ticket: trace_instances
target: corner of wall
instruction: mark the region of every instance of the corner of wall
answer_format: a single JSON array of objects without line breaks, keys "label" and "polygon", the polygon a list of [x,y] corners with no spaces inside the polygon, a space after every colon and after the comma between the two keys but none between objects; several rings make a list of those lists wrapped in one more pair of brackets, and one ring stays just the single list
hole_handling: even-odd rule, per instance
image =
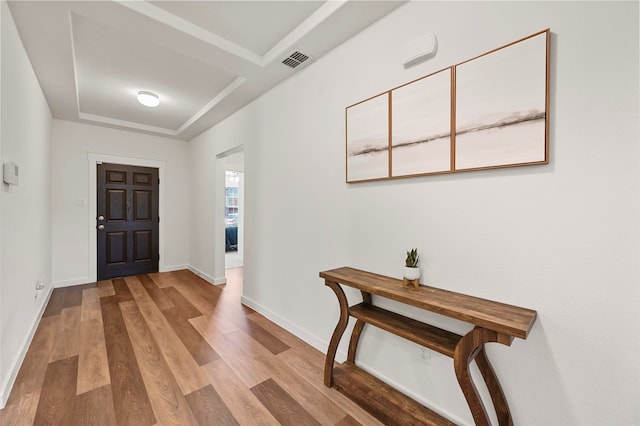
[{"label": "corner of wall", "polygon": [[[2,56],[0,53],[0,163],[2,163],[2,121],[1,110],[2,88]],[[2,235],[2,227],[0,226],[0,300],[2,300],[2,290],[3,286],[2,279]],[[4,408],[5,405],[8,398],[8,393],[4,384],[2,384],[0,388],[0,409]],[[0,47],[2,44],[2,19],[4,12],[5,0],[0,0]],[[3,338],[1,322],[2,317],[2,305],[0,302],[0,343],[3,342]],[[2,223],[2,196],[0,193],[0,224]],[[1,359],[0,361],[0,367],[2,364]]]},{"label": "corner of wall", "polygon": [[219,285],[226,284],[226,277],[213,277],[190,265],[189,264],[188,268],[190,271],[199,276],[211,284],[215,285]]},{"label": "corner of wall", "polygon": [[53,286],[50,286],[37,315],[32,322],[29,332],[15,360],[10,369],[10,373],[5,381],[0,388],[0,410],[5,407],[18,374],[34,336],[45,309],[50,299],[53,290]]}]

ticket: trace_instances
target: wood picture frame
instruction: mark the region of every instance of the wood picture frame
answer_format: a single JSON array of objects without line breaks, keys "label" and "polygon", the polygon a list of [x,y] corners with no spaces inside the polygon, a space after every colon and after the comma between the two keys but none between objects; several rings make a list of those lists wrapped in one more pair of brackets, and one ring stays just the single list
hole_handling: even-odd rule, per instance
[{"label": "wood picture frame", "polygon": [[389,135],[390,93],[386,92],[346,108],[346,179],[348,183],[352,182],[376,180],[389,178],[390,154]]},{"label": "wood picture frame", "polygon": [[447,68],[392,90],[391,139],[392,156],[391,167],[391,176],[395,177],[444,173],[452,172],[451,138],[452,68]]},{"label": "wood picture frame", "polygon": [[346,182],[351,183],[520,166],[547,164],[549,160],[549,123],[550,29],[546,29],[447,68],[435,72],[352,105],[346,108]]},{"label": "wood picture frame", "polygon": [[547,117],[548,95],[548,57],[549,29],[515,42],[455,66],[455,171],[461,171],[538,164],[548,163],[548,122]]}]

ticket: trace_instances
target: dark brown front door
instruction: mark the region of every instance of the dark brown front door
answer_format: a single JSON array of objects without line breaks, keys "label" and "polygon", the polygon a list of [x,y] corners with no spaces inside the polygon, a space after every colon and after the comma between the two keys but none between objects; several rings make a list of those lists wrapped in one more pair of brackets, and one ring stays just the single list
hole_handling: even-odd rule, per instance
[{"label": "dark brown front door", "polygon": [[152,168],[103,163],[97,165],[97,226],[98,280],[127,276],[158,271],[159,249],[158,238],[159,218],[158,207],[159,203],[158,190],[158,169]]}]

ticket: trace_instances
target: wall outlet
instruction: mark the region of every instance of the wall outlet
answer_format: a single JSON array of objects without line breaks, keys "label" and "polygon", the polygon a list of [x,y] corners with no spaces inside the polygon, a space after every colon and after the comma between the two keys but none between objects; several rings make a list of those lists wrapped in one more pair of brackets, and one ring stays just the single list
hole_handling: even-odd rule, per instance
[{"label": "wall outlet", "polygon": [[36,300],[41,296],[45,288],[44,282],[43,281],[38,279],[38,280],[35,281],[35,296],[34,296]]},{"label": "wall outlet", "polygon": [[420,349],[420,360],[425,363],[429,363],[431,359],[431,352],[429,349],[422,347]]}]

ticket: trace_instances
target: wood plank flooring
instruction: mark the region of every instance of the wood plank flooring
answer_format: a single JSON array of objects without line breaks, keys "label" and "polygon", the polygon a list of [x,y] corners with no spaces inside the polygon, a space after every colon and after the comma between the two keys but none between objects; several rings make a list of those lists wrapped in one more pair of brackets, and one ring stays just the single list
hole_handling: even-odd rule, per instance
[{"label": "wood plank flooring", "polygon": [[51,425],[72,426],[95,425],[115,426],[190,425],[382,425],[378,421],[336,390],[327,388],[323,384],[324,355],[239,302],[242,289],[242,269],[227,270],[227,285],[214,287],[187,270],[115,279],[79,286],[55,289],[45,310],[5,408],[0,411],[0,425]]}]

